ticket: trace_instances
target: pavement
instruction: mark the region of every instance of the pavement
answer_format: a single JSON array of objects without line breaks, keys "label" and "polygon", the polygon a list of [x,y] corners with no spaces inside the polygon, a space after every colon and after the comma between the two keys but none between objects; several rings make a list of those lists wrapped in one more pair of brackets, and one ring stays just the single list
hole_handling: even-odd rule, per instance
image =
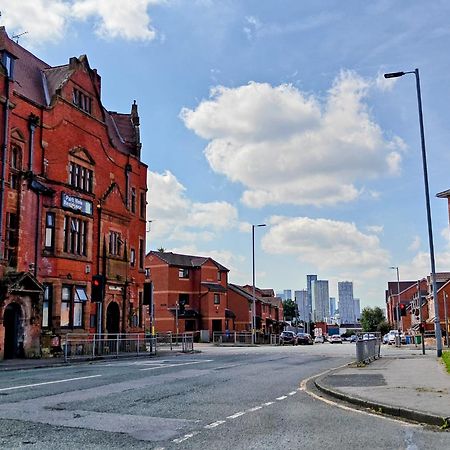
[{"label": "pavement", "polygon": [[424,356],[420,349],[405,346],[400,348],[382,346],[382,357],[365,366],[359,367],[353,364],[330,371],[315,379],[315,384],[318,389],[329,395],[359,406],[369,408],[379,413],[383,413],[422,423],[439,426],[445,429],[450,427],[450,376],[441,360],[437,358],[435,350],[427,350]]}]

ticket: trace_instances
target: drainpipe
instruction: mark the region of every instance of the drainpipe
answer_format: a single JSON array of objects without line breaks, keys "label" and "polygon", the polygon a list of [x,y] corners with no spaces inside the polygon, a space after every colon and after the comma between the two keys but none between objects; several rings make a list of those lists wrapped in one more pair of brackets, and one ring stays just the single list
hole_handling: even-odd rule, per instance
[{"label": "drainpipe", "polygon": [[34,274],[35,278],[37,278],[38,270],[38,263],[39,243],[40,242],[39,235],[40,235],[39,231],[39,227],[41,220],[40,216],[41,214],[40,201],[41,197],[39,192],[36,193],[37,203],[37,214],[35,226],[35,240],[34,244],[35,244],[34,266]]},{"label": "drainpipe", "polygon": [[0,258],[3,258],[4,252],[3,246],[4,242],[3,235],[3,218],[4,200],[6,161],[7,149],[8,145],[9,127],[9,110],[10,88],[10,83],[8,73],[6,68],[0,61],[0,64],[5,71],[5,89],[6,99],[4,103],[3,132],[3,140],[1,148],[1,163],[2,167],[1,171],[0,194]]}]

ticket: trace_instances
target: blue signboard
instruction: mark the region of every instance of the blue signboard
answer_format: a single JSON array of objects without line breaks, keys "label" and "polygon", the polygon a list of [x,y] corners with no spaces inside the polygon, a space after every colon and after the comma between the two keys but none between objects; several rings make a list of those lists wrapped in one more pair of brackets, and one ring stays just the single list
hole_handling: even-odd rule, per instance
[{"label": "blue signboard", "polygon": [[76,197],[67,194],[63,192],[62,195],[62,208],[66,208],[83,213],[83,214],[92,215],[92,209],[93,205],[91,201],[89,201]]}]

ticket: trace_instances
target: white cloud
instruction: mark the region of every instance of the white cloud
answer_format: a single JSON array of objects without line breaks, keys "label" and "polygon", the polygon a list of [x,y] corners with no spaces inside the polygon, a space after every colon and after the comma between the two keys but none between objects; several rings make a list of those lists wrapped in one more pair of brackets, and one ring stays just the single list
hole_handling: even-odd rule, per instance
[{"label": "white cloud", "polygon": [[60,40],[63,36],[67,24],[67,20],[70,13],[70,3],[63,0],[4,0],[1,5],[2,21],[5,26],[11,35],[25,33],[20,39],[31,43],[37,39],[44,41]]},{"label": "white cloud", "polygon": [[150,17],[147,11],[150,4],[162,3],[161,1],[153,0],[135,0],[126,2],[122,0],[77,0],[73,3],[72,12],[73,16],[78,19],[85,20],[90,19],[94,17],[98,20],[95,26],[96,33],[103,38],[111,39],[119,37],[128,40],[153,40],[157,34],[150,24]]},{"label": "white cloud", "polygon": [[166,246],[166,242],[174,241],[178,242],[211,241],[219,231],[234,228],[239,228],[243,225],[238,222],[238,212],[234,206],[226,202],[194,202],[186,196],[186,189],[170,171],[159,173],[148,171],[147,182],[149,188],[147,196],[147,218],[152,221],[149,242],[152,247]]},{"label": "white cloud", "polygon": [[4,0],[1,7],[2,15],[2,20],[10,33],[18,34],[26,31],[28,33],[21,38],[30,45],[36,45],[37,40],[41,43],[63,39],[67,27],[78,20],[95,20],[95,32],[103,38],[108,39],[120,38],[128,40],[153,40],[156,35],[155,29],[151,26],[151,20],[148,11],[150,5],[164,2],[166,0],[135,0],[128,2],[121,0]]},{"label": "white cloud", "polygon": [[410,245],[409,244],[408,250],[415,252],[415,251],[419,250],[421,244],[421,240],[419,236],[415,235],[417,236],[414,236],[413,240]]},{"label": "white cloud", "polygon": [[262,247],[269,254],[294,254],[300,261],[312,265],[315,270],[334,272],[338,277],[355,278],[374,278],[381,273],[389,263],[389,253],[381,247],[379,239],[376,235],[362,233],[353,223],[324,219],[313,219],[305,217],[292,217],[272,216],[270,220],[270,226],[267,233],[262,239]]},{"label": "white cloud", "polygon": [[366,228],[368,232],[379,234],[383,232],[384,228],[384,226],[382,225],[373,225],[371,226],[367,226]]},{"label": "white cloud", "polygon": [[379,72],[375,80],[375,85],[380,91],[384,92],[388,92],[392,90],[398,80],[398,78],[392,78],[386,79],[383,72]]},{"label": "white cloud", "polygon": [[405,148],[400,138],[386,140],[381,129],[372,119],[364,102],[370,84],[352,72],[342,72],[335,81],[324,103],[290,85],[272,86],[266,83],[251,82],[247,85],[234,88],[219,86],[212,89],[209,100],[204,100],[194,109],[183,108],[180,115],[187,127],[209,142],[205,150],[206,157],[213,171],[223,174],[232,181],[242,183],[246,188],[241,199],[248,207],[261,207],[268,204],[309,204],[320,206],[355,200],[363,190],[362,182],[388,174],[398,174],[401,158],[400,151]]}]

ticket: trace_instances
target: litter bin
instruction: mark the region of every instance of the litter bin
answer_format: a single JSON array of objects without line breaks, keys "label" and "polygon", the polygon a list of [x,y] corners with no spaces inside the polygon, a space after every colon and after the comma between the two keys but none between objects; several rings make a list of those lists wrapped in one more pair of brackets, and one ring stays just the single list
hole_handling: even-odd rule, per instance
[{"label": "litter bin", "polygon": [[421,335],[417,335],[416,334],[415,339],[416,344],[421,344]]},{"label": "litter bin", "polygon": [[406,341],[407,346],[409,344],[411,344],[411,336],[407,335],[406,337],[405,335]]}]

